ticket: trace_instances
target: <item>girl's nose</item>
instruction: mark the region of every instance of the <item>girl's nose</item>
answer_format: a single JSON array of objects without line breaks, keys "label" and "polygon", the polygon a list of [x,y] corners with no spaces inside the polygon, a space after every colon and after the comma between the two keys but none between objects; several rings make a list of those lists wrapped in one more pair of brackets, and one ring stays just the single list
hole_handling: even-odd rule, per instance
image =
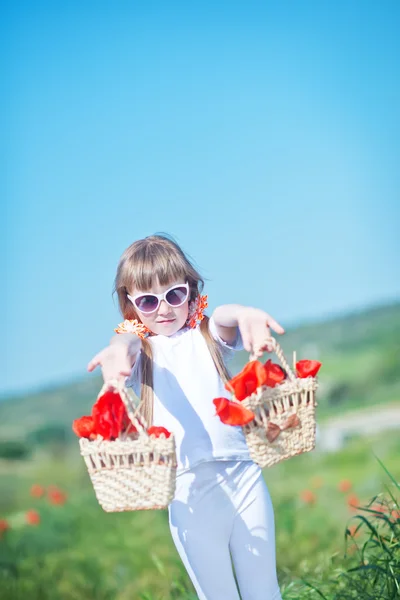
[{"label": "girl's nose", "polygon": [[170,307],[165,300],[161,300],[160,305],[158,310],[158,314],[162,316],[170,314]]}]

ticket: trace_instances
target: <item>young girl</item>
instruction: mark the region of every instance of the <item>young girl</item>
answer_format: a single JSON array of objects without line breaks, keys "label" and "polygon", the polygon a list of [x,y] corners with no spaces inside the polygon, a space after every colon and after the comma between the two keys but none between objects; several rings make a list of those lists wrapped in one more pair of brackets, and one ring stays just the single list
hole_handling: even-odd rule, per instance
[{"label": "young girl", "polygon": [[260,469],[251,459],[241,427],[224,425],[215,414],[214,398],[230,395],[223,385],[230,377],[225,364],[236,350],[244,348],[256,358],[273,349],[268,343],[271,328],[279,334],[284,332],[282,327],[262,310],[233,304],[217,307],[210,319],[203,314],[207,298],[200,295],[205,283],[176,243],[164,236],[151,236],[133,243],[123,254],[118,265],[115,287],[124,321],[119,331],[133,331],[114,336],[110,344],[92,359],[88,366],[89,371],[101,365],[104,380],[129,378],[125,382],[143,400],[146,423],[165,427],[175,435],[177,459],[176,493],[169,507],[169,523],[174,542],[200,600],[281,600],[276,573],[274,518],[270,496]]}]

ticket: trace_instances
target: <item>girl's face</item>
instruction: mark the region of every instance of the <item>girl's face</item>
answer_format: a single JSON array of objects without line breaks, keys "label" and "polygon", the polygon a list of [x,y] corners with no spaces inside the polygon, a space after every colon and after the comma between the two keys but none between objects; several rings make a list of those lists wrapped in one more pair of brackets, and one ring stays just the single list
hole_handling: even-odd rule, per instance
[{"label": "girl's face", "polygon": [[[142,323],[155,334],[169,336],[173,335],[183,327],[188,317],[189,305],[189,292],[185,301],[178,307],[171,306],[165,299],[161,299],[156,310],[150,313],[142,312],[137,304],[138,300],[133,304]],[[134,287],[130,296],[134,297],[140,294],[162,294],[170,290],[176,286],[181,286],[176,291],[172,290],[172,296],[167,299],[177,302],[179,297],[184,297],[186,290],[183,290],[187,283],[183,280],[179,280],[173,281],[167,285],[153,284],[150,290],[140,290]],[[145,306],[152,298],[139,299],[139,305],[141,302]]]}]

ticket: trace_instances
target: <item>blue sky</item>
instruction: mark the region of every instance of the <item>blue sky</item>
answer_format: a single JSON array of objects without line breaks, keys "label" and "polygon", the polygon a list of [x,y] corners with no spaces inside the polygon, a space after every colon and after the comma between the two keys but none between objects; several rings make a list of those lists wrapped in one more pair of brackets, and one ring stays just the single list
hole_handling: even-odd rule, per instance
[{"label": "blue sky", "polygon": [[111,295],[116,266],[122,251],[134,240],[161,230],[174,235],[204,274],[211,310],[220,303],[235,302],[263,307],[285,327],[398,298],[400,153],[399,2],[395,1],[292,1],[252,2],[33,2],[1,3],[0,43],[4,62],[1,103],[5,175],[1,181],[3,201],[2,270],[2,331],[6,333],[1,355],[6,374],[1,379],[0,394],[22,392],[85,375],[88,360],[107,343],[120,316]]}]

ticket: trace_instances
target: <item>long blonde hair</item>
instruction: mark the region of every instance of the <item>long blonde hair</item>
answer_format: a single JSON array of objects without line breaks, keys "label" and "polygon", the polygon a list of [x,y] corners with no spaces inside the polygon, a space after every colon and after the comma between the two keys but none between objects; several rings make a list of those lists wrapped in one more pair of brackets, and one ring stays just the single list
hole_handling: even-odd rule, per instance
[{"label": "long blonde hair", "polygon": [[[162,286],[181,278],[189,282],[189,304],[194,301],[204,288],[204,281],[198,272],[175,241],[165,235],[152,235],[131,244],[124,252],[119,262],[115,279],[114,290],[118,296],[119,307],[124,319],[136,319],[141,320],[133,305],[126,296],[135,287],[141,290],[147,290],[151,288],[154,281],[158,281]],[[151,345],[145,338],[142,342],[141,371],[141,412],[146,421],[150,426],[153,418],[153,359]],[[200,325],[200,330],[206,342],[218,373],[223,381],[227,381],[230,376],[223,360],[217,343],[210,334],[208,324],[209,319],[206,315]]]}]

